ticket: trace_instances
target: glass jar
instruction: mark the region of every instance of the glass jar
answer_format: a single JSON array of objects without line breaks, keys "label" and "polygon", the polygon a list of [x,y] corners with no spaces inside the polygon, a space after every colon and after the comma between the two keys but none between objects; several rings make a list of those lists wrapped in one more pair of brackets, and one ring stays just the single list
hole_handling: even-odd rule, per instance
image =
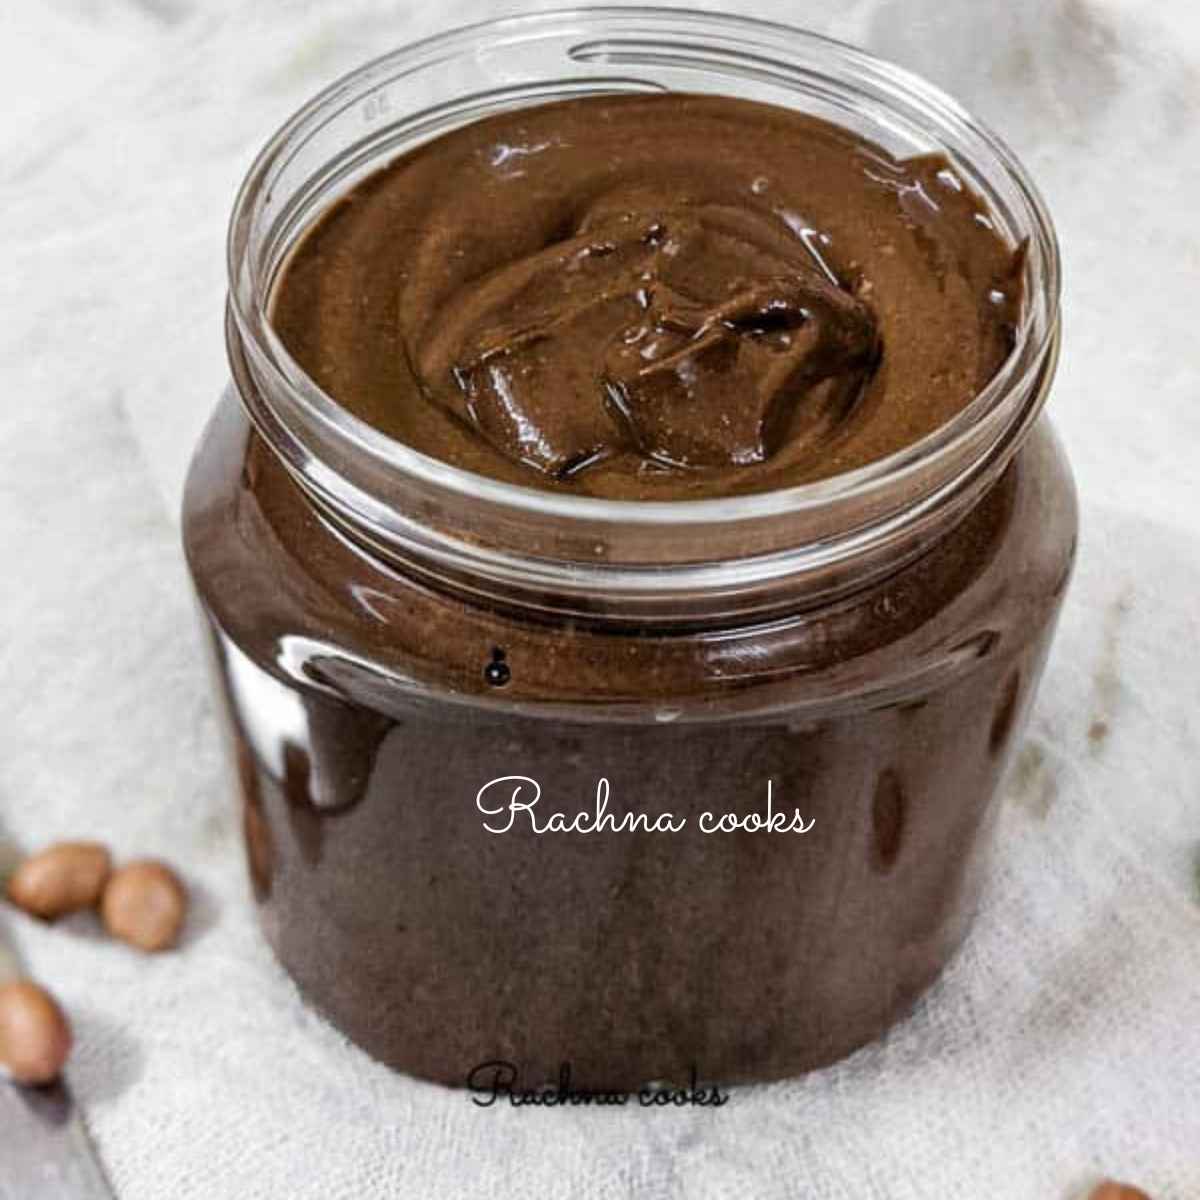
[{"label": "glass jar", "polygon": [[[932,983],[962,939],[974,908],[999,784],[1032,702],[1074,556],[1077,517],[1071,474],[1042,412],[1058,348],[1059,259],[1050,220],[1027,175],[1000,141],[929,84],[861,52],[802,32],[739,18],[665,10],[595,9],[506,19],[451,33],[381,58],[330,87],[281,128],[254,164],[237,199],[229,239],[228,347],[233,379],[195,455],[184,503],[184,539],[236,754],[251,874],[269,941],[310,1000],[371,1054],[414,1075],[460,1084],[480,1062],[511,1061],[526,1086],[556,1079],[564,1062],[579,1086],[626,1088],[691,1074],[727,1082],[777,1077],[833,1061],[887,1028]],[[1001,372],[958,417],[906,450],[848,474],[774,493],[676,503],[613,501],[528,489],[470,475],[390,440],[324,396],[288,356],[266,319],[270,293],[289,250],[320,213],[364,176],[415,144],[495,110],[586,93],[667,88],[721,93],[800,108],[851,127],[898,154],[944,151],[1014,244],[1025,242],[1025,312]],[[682,830],[534,832],[554,812],[595,814],[599,788],[611,813],[687,818]],[[762,828],[769,807],[808,828]]]}]

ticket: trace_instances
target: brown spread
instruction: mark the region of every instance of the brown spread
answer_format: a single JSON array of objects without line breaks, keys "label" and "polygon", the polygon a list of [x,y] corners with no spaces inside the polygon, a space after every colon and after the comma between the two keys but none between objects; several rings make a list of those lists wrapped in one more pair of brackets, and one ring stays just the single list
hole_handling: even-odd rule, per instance
[{"label": "brown spread", "polygon": [[509,482],[618,498],[675,499],[774,489],[849,471],[911,444],[962,410],[1005,360],[1020,307],[1019,256],[944,156],[902,159],[842,128],[789,110],[728,97],[665,94],[590,97],[508,112],[465,126],[405,154],[355,187],[301,241],[275,290],[273,321],[295,359],[335,400],[386,433],[434,458]]}]

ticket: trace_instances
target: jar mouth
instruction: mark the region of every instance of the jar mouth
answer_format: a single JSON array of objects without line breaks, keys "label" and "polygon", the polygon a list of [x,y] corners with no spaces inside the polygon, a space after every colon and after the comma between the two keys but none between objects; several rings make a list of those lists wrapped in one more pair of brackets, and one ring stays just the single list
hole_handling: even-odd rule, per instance
[{"label": "jar mouth", "polygon": [[[1035,185],[1007,144],[945,92],[911,72],[834,39],[754,18],[670,8],[607,6],[556,10],[501,18],[451,30],[382,56],[334,82],[291,117],[258,153],[235,200],[227,243],[231,361],[250,416],[296,478],[327,510],[366,532],[373,544],[411,541],[413,514],[422,514],[445,555],[466,544],[519,558],[587,565],[696,566],[698,549],[652,552],[655,537],[733,541],[703,552],[706,562],[752,559],[785,551],[828,554],[830,543],[849,538],[844,558],[860,552],[863,529],[888,524],[966,478],[1031,422],[1046,395],[1058,335],[1061,263],[1053,222]],[[409,147],[485,113],[569,95],[663,89],[744,94],[864,123],[871,137],[948,154],[973,189],[984,196],[1004,235],[1027,246],[1025,301],[1010,354],[988,384],[955,416],[916,442],[854,470],[776,490],[725,497],[668,501],[611,499],[547,491],[481,476],[420,453],[358,418],[319,387],[288,353],[268,320],[271,291],[287,252],[329,201]],[[539,533],[508,544],[523,521]],[[472,518],[447,519],[466,505]],[[740,552],[733,543],[755,530]]]}]

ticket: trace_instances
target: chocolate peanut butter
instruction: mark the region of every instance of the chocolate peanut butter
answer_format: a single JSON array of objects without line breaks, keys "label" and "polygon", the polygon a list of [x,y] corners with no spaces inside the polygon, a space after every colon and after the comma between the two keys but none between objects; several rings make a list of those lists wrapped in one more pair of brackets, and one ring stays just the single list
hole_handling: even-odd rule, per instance
[{"label": "chocolate peanut butter", "polygon": [[[598,534],[586,608],[562,605],[539,567],[560,548],[548,533],[529,551],[484,496],[419,487],[398,455],[364,513],[331,482],[353,481],[358,442],[304,442],[318,503],[287,437],[295,399],[259,363],[276,349],[251,323],[230,322],[232,384],[192,462],[183,532],[233,745],[251,876],[268,940],[307,996],[358,1044],[393,1067],[454,1085],[511,1065],[527,1087],[570,1076],[583,1087],[633,1089],[650,1080],[761,1081],[840,1058],[896,1021],[933,982],[964,937],[979,894],[1002,781],[1030,708],[1073,561],[1076,515],[1069,469],[1047,425],[1034,419],[1053,371],[1052,343],[1005,397],[1011,432],[928,502],[887,518],[892,560],[871,572],[850,552],[832,596],[793,563],[769,609],[726,606],[735,578],[681,588],[679,621],[631,618],[623,607],[619,532]],[[764,491],[846,472],[911,444],[960,413],[1004,362],[1025,303],[1019,277],[1043,300],[1041,217],[1018,211],[1011,224],[1031,235],[1029,269],[945,156],[898,159],[863,137],[799,113],[723,97],[666,94],[592,98],[506,112],[456,130],[363,177],[331,210],[304,214],[305,194],[275,197],[311,220],[262,302],[289,352],[334,400],[401,442],[475,474],[573,495],[665,500]],[[499,834],[483,825],[478,795],[501,796],[515,775],[537,786],[543,811],[580,812],[603,786],[614,814],[671,812],[672,831],[538,833],[523,823]],[[373,515],[381,510],[423,533],[448,531],[433,570]],[[234,220],[235,233],[270,227],[253,173]],[[812,823],[802,835],[754,826],[771,798]],[[478,537],[524,587],[500,590],[472,553]],[[978,146],[970,177],[990,179],[1000,167]],[[575,546],[570,503],[550,529]],[[513,512],[547,507],[526,492],[506,499]],[[731,814],[727,832],[705,833],[706,814]],[[732,578],[747,559],[721,555]],[[677,545],[663,522],[664,562]]]},{"label": "chocolate peanut butter", "polygon": [[273,322],[298,363],[336,400],[397,440],[458,467],[517,483],[617,498],[674,499],[780,488],[859,467],[916,441],[958,413],[991,378],[1009,351],[1021,303],[1020,253],[999,234],[981,203],[943,155],[900,160],[850,131],[786,109],[725,97],[655,94],[592,97],[511,111],[453,131],[399,158],[355,187],[300,243],[275,292]]}]

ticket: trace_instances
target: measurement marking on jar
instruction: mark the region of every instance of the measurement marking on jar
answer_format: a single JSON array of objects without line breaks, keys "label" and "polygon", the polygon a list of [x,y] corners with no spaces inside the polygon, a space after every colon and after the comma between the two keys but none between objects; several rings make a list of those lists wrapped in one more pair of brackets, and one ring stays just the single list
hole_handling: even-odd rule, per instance
[{"label": "measurement marking on jar", "polygon": [[364,123],[371,123],[393,113],[393,106],[391,96],[385,91],[368,96],[362,101],[361,110]]}]

